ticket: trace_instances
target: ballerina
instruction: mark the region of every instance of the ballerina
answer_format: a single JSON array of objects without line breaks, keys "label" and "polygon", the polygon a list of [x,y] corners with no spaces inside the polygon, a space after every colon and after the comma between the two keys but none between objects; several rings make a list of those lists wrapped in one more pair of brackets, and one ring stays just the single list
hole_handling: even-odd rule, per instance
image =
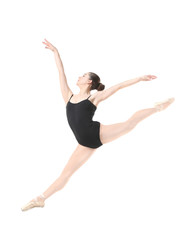
[{"label": "ballerina", "polygon": [[[58,50],[50,42],[45,39],[43,43],[47,46],[45,48],[49,49],[54,52],[56,62],[59,72],[59,76],[62,95],[66,105],[67,120],[78,143],[78,144],[71,156],[65,167],[58,178],[50,185],[46,191],[33,199],[21,208],[22,212],[35,207],[45,207],[45,200],[49,198],[53,194],[63,188],[69,180],[72,175],[88,160],[97,149],[105,144],[117,139],[122,136],[130,132],[140,122],[149,116],[165,109],[176,99],[172,98],[169,98],[163,101],[156,102],[153,107],[137,111],[128,119],[126,121],[109,125],[105,125],[97,121],[93,121],[93,117],[99,103],[105,100],[119,90],[141,81],[148,81],[158,78],[153,75],[146,75],[119,83],[105,90],[104,91],[105,85],[101,83],[99,76],[92,72],[88,72],[81,76],[79,78],[76,84],[81,89],[78,95],[74,95],[68,85],[62,62]],[[98,91],[90,95],[90,91],[95,89]]]}]

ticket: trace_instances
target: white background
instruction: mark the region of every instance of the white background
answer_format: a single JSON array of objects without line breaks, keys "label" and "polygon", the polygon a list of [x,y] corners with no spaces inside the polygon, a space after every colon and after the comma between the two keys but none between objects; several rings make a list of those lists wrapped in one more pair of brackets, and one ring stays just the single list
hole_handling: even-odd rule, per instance
[{"label": "white background", "polygon": [[[193,127],[193,53],[193,16],[192,1],[165,0],[107,1],[76,0],[60,1],[2,1],[0,5],[1,39],[0,70],[0,139],[1,143],[0,160],[1,202],[1,224],[0,239],[54,239],[61,240],[94,239],[151,240],[194,239],[194,199],[193,188],[194,184]],[[138,110],[151,107],[158,101],[171,97],[175,97],[175,102],[167,109],[151,116],[139,123],[134,130],[114,141],[103,145],[92,156],[72,177],[64,188],[47,199],[44,208],[35,208],[25,212],[21,212],[21,207],[34,197],[43,192],[60,174],[78,144],[67,122],[65,105],[60,88],[58,74],[53,52],[43,45],[44,37],[56,46],[62,59],[69,86],[75,95],[80,91],[76,84],[78,77],[90,71],[99,75],[103,84],[108,88],[120,82],[148,74],[156,75],[158,79],[148,82],[141,82],[120,90],[114,95],[99,104],[93,119],[107,125],[126,120]]]}]

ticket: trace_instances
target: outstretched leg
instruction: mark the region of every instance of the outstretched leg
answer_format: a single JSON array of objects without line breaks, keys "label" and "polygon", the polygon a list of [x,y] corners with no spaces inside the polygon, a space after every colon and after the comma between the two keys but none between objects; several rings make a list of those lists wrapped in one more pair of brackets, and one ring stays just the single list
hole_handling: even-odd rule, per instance
[{"label": "outstretched leg", "polygon": [[105,125],[101,124],[100,129],[100,138],[102,143],[105,144],[114,140],[126,134],[130,131],[141,121],[154,113],[155,113],[158,111],[154,108],[147,108],[149,109],[144,109],[136,112],[132,117],[127,120],[123,122],[118,123],[109,125]]},{"label": "outstretched leg", "polygon": [[[83,146],[79,144],[75,150],[72,154],[70,158],[65,167],[58,178],[48,187],[45,192],[44,191],[42,196],[42,194],[33,199],[27,204],[22,208],[22,212],[23,211],[27,210],[35,206],[43,206],[45,200],[53,194],[58,191],[62,189],[66,184],[75,171],[83,165],[91,156],[96,150],[96,149],[91,148]],[[38,204],[33,204],[36,202],[38,202]]]},{"label": "outstretched leg", "polygon": [[59,177],[55,180],[53,184],[51,184],[47,190],[43,193],[46,199],[56,192],[57,191],[61,190],[66,184],[75,171],[83,165],[90,157],[94,152],[96,149],[86,147],[79,144],[78,145],[77,147],[71,156],[65,167]]},{"label": "outstretched leg", "polygon": [[167,108],[173,101],[172,99],[167,101],[162,102],[156,106],[155,107],[141,110],[138,111],[134,114],[126,121],[123,122],[110,125],[105,125],[101,124],[100,127],[100,138],[102,143],[104,144],[112,141],[126,134],[130,131],[140,122],[144,119],[161,110],[162,109],[163,110]]}]

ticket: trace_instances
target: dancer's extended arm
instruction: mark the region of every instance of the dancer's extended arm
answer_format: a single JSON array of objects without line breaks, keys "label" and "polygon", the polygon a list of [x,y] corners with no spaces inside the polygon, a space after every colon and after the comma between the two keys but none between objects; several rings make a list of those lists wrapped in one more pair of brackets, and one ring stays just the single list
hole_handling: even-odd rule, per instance
[{"label": "dancer's extended arm", "polygon": [[132,85],[141,81],[143,79],[140,77],[138,77],[133,79],[127,80],[125,81],[118,84],[117,84],[119,89],[121,89]]},{"label": "dancer's extended arm", "polygon": [[97,97],[96,97],[98,102],[102,101],[106,99],[115,93],[120,89],[124,88],[139,82],[142,81],[148,81],[157,77],[153,75],[145,75],[141,77],[139,77],[122,82],[111,87],[102,91],[99,91]]},{"label": "dancer's extended arm", "polygon": [[45,42],[43,42],[46,46],[45,48],[52,50],[54,53],[54,55],[56,63],[59,73],[60,84],[62,95],[64,99],[64,100],[67,104],[70,94],[71,96],[72,92],[68,85],[66,76],[64,72],[64,68],[58,51],[57,48],[52,45],[49,41],[45,39]]},{"label": "dancer's extended arm", "polygon": [[54,52],[55,59],[56,63],[59,73],[60,84],[62,95],[66,103],[67,102],[68,102],[69,97],[69,93],[73,93],[72,92],[69,86],[68,85],[66,76],[64,70],[63,65],[58,51],[57,48]]}]

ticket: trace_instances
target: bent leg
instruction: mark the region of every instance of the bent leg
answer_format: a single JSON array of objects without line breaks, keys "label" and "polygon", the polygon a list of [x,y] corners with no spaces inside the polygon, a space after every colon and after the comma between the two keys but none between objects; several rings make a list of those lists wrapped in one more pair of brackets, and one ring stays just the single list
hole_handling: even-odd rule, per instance
[{"label": "bent leg", "polygon": [[46,199],[56,192],[57,191],[61,190],[66,184],[75,171],[83,165],[90,157],[95,151],[96,149],[89,148],[78,144],[77,148],[75,150],[72,154],[70,158],[62,172],[60,176],[55,180],[53,184],[51,184],[49,188],[43,193]]},{"label": "bent leg", "polygon": [[149,108],[147,109],[139,110],[134,114],[126,121],[123,122],[110,125],[105,125],[101,124],[100,129],[100,138],[102,143],[105,144],[114,140],[126,134],[130,131],[141,121],[151,115],[157,112],[156,108]]}]

